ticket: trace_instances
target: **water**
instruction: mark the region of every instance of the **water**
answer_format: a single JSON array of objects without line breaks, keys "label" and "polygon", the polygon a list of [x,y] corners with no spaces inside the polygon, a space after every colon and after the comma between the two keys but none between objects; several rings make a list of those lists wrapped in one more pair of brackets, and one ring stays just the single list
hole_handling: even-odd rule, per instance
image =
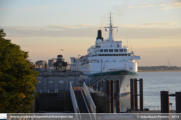
[{"label": "water", "polygon": [[[164,90],[167,91],[169,90],[169,94],[175,94],[175,92],[177,92],[181,90],[181,72],[140,72],[138,76],[138,80],[139,78],[143,78],[144,82],[144,106],[161,106],[160,101],[160,91]],[[175,97],[171,97],[170,95],[170,103],[172,103],[172,106],[175,106]]]}]

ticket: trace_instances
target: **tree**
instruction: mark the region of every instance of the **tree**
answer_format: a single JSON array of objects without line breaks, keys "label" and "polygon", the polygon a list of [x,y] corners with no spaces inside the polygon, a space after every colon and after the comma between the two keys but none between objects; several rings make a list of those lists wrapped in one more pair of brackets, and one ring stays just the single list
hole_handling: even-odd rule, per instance
[{"label": "tree", "polygon": [[34,71],[29,60],[27,59],[28,57],[28,52],[22,51],[18,45],[11,43],[11,41],[4,38],[6,34],[4,33],[3,29],[0,29],[0,113],[22,113],[31,112],[32,106],[34,100],[36,95],[35,91],[35,87],[37,83],[37,81],[36,77],[38,74],[38,72]]}]

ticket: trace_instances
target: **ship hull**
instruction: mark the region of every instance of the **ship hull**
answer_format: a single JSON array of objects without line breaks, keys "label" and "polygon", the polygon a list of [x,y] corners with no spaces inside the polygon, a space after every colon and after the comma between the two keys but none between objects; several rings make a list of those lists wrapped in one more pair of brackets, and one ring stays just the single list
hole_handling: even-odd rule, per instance
[{"label": "ship hull", "polygon": [[[121,112],[125,112],[129,107],[130,109],[130,79],[133,78],[137,78],[137,75],[139,75],[135,72],[128,71],[124,70],[120,71],[117,71],[102,73],[102,81],[101,78],[101,73],[91,74],[92,75],[84,74],[81,76],[82,82],[84,82],[89,86],[95,86],[94,88],[98,89],[99,91],[101,86],[103,87],[103,93],[106,93],[106,81],[109,80],[120,80],[120,87],[121,103]],[[114,83],[114,94],[116,90],[116,85]]]}]

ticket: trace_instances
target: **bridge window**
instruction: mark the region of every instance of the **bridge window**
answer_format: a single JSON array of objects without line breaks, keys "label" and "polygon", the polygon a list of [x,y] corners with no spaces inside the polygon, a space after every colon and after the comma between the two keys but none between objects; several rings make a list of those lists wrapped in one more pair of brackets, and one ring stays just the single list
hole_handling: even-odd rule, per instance
[{"label": "bridge window", "polygon": [[58,89],[61,90],[65,90],[65,85],[64,81],[59,81],[58,84]]},{"label": "bridge window", "polygon": [[130,54],[127,55],[130,56]]},{"label": "bridge window", "polygon": [[55,83],[53,81],[49,81],[49,83]]},{"label": "bridge window", "polygon": [[108,49],[104,49],[104,52],[108,52]]},{"label": "bridge window", "polygon": [[124,49],[124,52],[127,52],[127,49]]},{"label": "bridge window", "polygon": [[115,49],[114,52],[118,52],[118,49]]},{"label": "bridge window", "polygon": [[109,49],[109,52],[113,52],[113,49]]},{"label": "bridge window", "polygon": [[66,83],[62,80],[57,83]]},{"label": "bridge window", "polygon": [[103,52],[103,49],[100,49],[100,52]]},{"label": "bridge window", "polygon": [[54,82],[53,81],[49,81],[48,88],[49,90],[53,90],[54,88]]},{"label": "bridge window", "polygon": [[107,62],[111,62],[108,60],[104,61]]},{"label": "bridge window", "polygon": [[100,45],[97,45],[99,46],[95,46],[98,48],[100,48]]},{"label": "bridge window", "polygon": [[123,49],[119,49],[119,52],[123,52]]}]

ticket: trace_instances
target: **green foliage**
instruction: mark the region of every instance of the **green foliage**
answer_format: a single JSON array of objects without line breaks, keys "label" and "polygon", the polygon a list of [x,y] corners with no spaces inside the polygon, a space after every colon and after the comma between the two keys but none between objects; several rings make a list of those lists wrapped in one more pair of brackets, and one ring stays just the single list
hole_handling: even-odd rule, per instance
[{"label": "green foliage", "polygon": [[31,64],[27,58],[28,58],[28,52],[22,51],[18,45],[14,44],[9,40],[4,39],[4,38],[6,34],[2,31],[4,30],[0,29],[0,113],[22,113],[31,112],[32,106],[34,100],[36,95],[35,91],[35,87],[37,83],[37,81],[36,77],[38,74],[38,72],[34,71],[31,66]]}]

